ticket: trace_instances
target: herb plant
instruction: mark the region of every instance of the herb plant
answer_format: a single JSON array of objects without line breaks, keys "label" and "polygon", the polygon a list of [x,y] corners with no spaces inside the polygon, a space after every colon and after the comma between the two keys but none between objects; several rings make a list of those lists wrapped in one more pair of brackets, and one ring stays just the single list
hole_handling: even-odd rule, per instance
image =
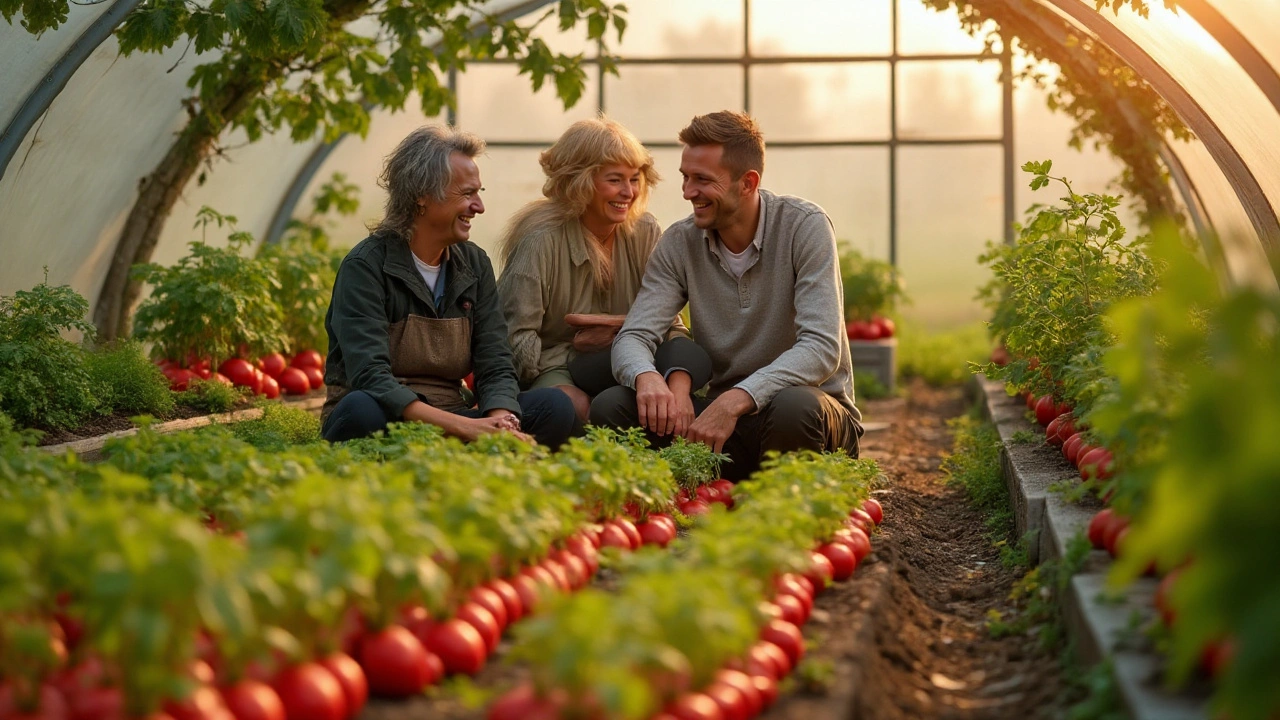
[{"label": "herb plant", "polygon": [[845,316],[847,320],[871,320],[874,316],[890,314],[901,301],[906,301],[905,286],[899,270],[893,265],[885,261],[866,257],[852,247],[846,247],[840,254],[839,260],[843,289]]}]

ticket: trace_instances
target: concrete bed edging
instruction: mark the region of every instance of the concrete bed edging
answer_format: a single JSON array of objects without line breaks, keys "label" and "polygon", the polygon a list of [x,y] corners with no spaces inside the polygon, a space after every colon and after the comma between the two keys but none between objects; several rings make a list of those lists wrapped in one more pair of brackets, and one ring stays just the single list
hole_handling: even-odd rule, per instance
[{"label": "concrete bed edging", "polygon": [[[1110,559],[1104,551],[1092,550],[1081,571],[1075,575],[1063,600],[1068,632],[1076,642],[1077,654],[1084,663],[1096,664],[1110,657],[1113,665],[1113,676],[1129,715],[1138,720],[1207,720],[1210,716],[1207,696],[1171,691],[1162,686],[1162,662],[1142,635],[1134,632],[1135,619],[1145,625],[1156,616],[1152,600],[1157,582],[1151,578],[1141,578],[1122,591],[1111,590],[1105,582]],[[1014,443],[1011,436],[1022,430],[1044,434],[1040,426],[1027,420],[1025,403],[1006,394],[1004,384],[977,374],[974,383],[986,417],[994,424],[1001,439],[1001,471],[1008,488],[1020,537],[1033,533],[1028,551],[1032,564],[1064,556],[1069,540],[1085,530],[1095,512],[1065,500],[1048,488],[1054,483],[1078,476],[1059,451],[1046,443]]]},{"label": "concrete bed edging", "polygon": [[[263,411],[258,407],[243,410],[200,416],[164,422],[152,425],[152,429],[163,434],[198,428],[217,423],[224,424],[256,419],[260,417]],[[81,460],[94,461],[101,459],[102,450],[108,440],[120,437],[127,437],[138,433],[137,427],[59,444],[42,446],[38,449],[53,454],[62,454],[69,451],[75,453]],[[324,403],[326,397],[320,396],[294,400],[280,401],[286,405],[318,414]]]}]

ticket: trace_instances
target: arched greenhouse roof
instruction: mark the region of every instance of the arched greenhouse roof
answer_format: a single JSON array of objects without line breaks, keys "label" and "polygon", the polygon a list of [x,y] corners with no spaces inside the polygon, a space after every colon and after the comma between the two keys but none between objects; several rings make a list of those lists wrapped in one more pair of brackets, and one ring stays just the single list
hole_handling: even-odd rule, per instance
[{"label": "arched greenhouse roof", "polygon": [[[628,4],[626,34],[607,43],[619,74],[610,74],[580,27],[560,33],[551,20],[538,27],[554,51],[583,54],[587,85],[581,101],[566,111],[548,86],[535,94],[510,61],[474,61],[448,77],[457,105],[430,119],[412,103],[401,113],[374,107],[367,134],[293,141],[284,131],[250,143],[242,130],[226,133],[179,195],[150,258],[167,265],[185,254],[197,211],[206,205],[238,218],[238,227],[268,241],[278,238],[289,218],[309,215],[311,194],[337,171],[359,187],[360,212],[334,227],[333,235],[352,245],[363,236],[362,222],[378,217],[381,199],[374,182],[382,158],[409,129],[428,121],[450,121],[483,135],[491,146],[482,165],[489,213],[477,223],[475,239],[489,249],[512,211],[540,193],[538,155],[571,121],[603,111],[627,125],[650,147],[665,181],[656,189],[650,208],[664,226],[689,212],[678,192],[676,131],[694,114],[728,108],[748,110],[760,120],[770,145],[765,187],[810,198],[828,209],[840,238],[901,266],[916,304],[908,311],[937,326],[977,318],[972,289],[984,273],[974,259],[987,240],[1011,237],[1010,224],[1036,198],[1016,170],[1024,161],[1048,159],[1081,189],[1100,190],[1125,170],[1125,160],[1085,139],[1082,151],[1068,149],[1073,120],[1045,108],[1046,89],[1021,71],[1113,70],[1080,53],[1081,42],[1102,46],[1146,84],[1186,128],[1175,132],[1157,124],[1158,183],[1187,224],[1213,238],[1206,255],[1235,282],[1275,284],[1266,254],[1280,243],[1280,0],[1179,0],[1176,12],[1156,2],[1142,16],[1129,5],[1098,10],[1093,0],[974,0],[958,3],[934,0],[645,0]],[[139,1],[72,4],[65,22],[34,37],[13,20],[0,30],[0,213],[5,261],[0,269],[0,294],[29,287],[47,275],[97,302],[142,183],[164,159],[187,119],[190,75],[206,58],[180,42],[163,52],[121,55],[115,29]],[[533,20],[547,11],[548,2],[501,0],[482,4],[484,12]],[[1098,110],[1147,119],[1152,107],[1122,99]],[[1135,225],[1143,208],[1131,207],[1127,219]],[[1000,31],[1016,34],[1019,43],[1004,43]],[[961,23],[983,26],[976,39]],[[988,48],[980,35],[995,31]]]}]

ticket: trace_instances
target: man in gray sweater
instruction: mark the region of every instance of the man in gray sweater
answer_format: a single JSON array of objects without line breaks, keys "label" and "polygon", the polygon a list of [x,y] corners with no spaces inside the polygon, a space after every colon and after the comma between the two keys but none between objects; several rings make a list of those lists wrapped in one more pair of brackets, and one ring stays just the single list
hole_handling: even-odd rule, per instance
[{"label": "man in gray sweater", "polygon": [[[650,256],[640,290],[612,347],[612,365],[619,385],[598,395],[591,405],[591,423],[612,427],[643,426],[659,444],[674,434],[702,443],[733,458],[724,475],[736,481],[755,471],[767,450],[843,450],[856,458],[862,429],[854,398],[851,357],[844,327],[842,288],[833,226],[822,208],[797,197],[777,195],[760,188],[764,162],[764,139],[753,118],[741,113],[724,111],[696,117],[678,136],[684,146],[680,168],[684,198],[692,203],[694,214],[668,227]],[[674,317],[687,302],[694,336],[712,359],[712,373],[707,400],[691,396],[689,373],[676,369],[663,376],[655,368],[655,353]]]}]

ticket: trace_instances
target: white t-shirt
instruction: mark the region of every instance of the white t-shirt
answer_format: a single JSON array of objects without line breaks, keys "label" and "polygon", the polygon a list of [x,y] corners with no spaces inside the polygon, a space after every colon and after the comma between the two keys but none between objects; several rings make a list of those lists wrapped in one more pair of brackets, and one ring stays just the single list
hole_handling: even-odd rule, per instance
[{"label": "white t-shirt", "polygon": [[436,295],[436,286],[440,273],[441,265],[430,265],[419,258],[415,255],[412,256],[416,267],[423,278],[429,290]]},{"label": "white t-shirt", "polygon": [[717,240],[721,254],[727,268],[733,276],[740,279],[745,272],[754,262],[759,254],[759,250],[754,243],[749,244],[743,252],[736,254],[728,250],[722,241]]}]

